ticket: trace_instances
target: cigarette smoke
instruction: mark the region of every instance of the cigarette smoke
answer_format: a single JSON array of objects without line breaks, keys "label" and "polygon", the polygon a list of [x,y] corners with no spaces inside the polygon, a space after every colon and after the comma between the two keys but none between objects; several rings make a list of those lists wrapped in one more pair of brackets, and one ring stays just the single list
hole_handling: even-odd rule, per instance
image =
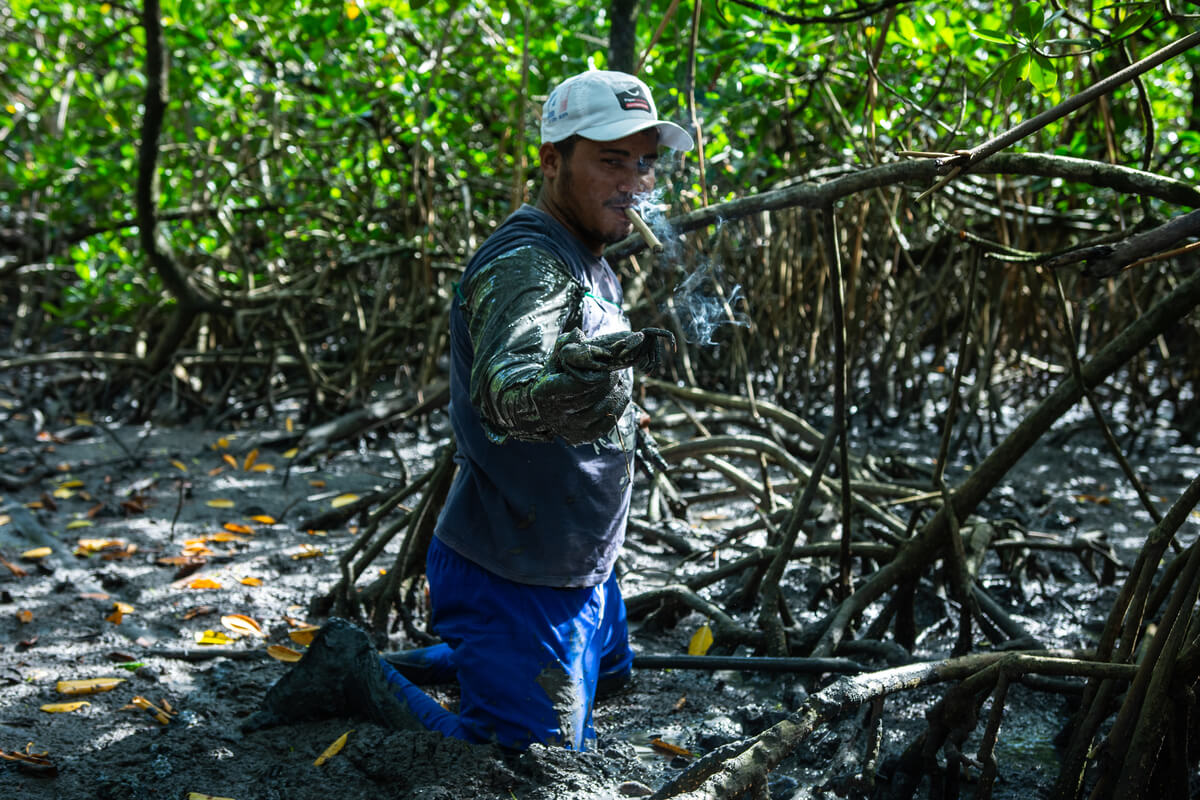
[{"label": "cigarette smoke", "polygon": [[[723,283],[719,267],[706,262],[684,278],[675,289],[667,311],[675,317],[688,343],[704,346],[718,346],[712,335],[720,326],[733,325],[749,327],[749,317],[745,310],[746,302],[739,283],[727,289]],[[665,261],[678,261],[679,249],[678,239],[666,218],[660,202],[663,190],[657,189],[651,192],[635,195],[636,210],[663,243],[666,251],[659,257]]]},{"label": "cigarette smoke", "polygon": [[749,327],[749,316],[739,308],[745,305],[740,284],[736,284],[729,290],[723,289],[718,268],[706,263],[695,270],[680,283],[673,293],[673,312],[688,342],[706,346],[717,346],[712,334],[722,325],[737,325]]}]

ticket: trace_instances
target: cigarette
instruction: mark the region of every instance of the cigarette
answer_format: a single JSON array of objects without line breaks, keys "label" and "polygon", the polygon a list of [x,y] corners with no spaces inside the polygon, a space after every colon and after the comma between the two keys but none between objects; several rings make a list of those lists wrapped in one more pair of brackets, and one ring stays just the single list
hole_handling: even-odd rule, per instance
[{"label": "cigarette", "polygon": [[625,210],[627,216],[630,220],[649,248],[655,253],[662,253],[664,250],[664,246],[645,222],[632,207],[626,207]]}]

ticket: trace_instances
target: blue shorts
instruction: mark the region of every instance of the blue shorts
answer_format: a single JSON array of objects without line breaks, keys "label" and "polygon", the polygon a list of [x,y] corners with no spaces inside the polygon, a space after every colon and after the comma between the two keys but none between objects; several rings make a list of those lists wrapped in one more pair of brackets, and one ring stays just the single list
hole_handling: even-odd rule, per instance
[{"label": "blue shorts", "polygon": [[[495,742],[507,748],[522,749],[535,742],[578,750],[589,749],[595,742],[592,715],[597,679],[630,673],[633,655],[629,645],[624,603],[614,574],[598,587],[558,588],[516,583],[497,576],[457,553],[434,537],[426,559],[432,606],[432,628],[446,644],[426,649],[426,676],[455,676],[462,690],[458,715],[445,711],[400,673],[385,667],[398,695],[407,700],[427,727],[473,742]],[[418,691],[431,705],[421,702],[413,693]]]}]

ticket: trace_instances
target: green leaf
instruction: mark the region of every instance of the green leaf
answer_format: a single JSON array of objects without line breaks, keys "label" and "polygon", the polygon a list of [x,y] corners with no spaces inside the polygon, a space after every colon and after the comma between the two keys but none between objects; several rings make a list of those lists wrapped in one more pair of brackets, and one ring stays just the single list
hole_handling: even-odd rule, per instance
[{"label": "green leaf", "polygon": [[968,31],[973,37],[996,43],[1008,45],[1016,44],[1017,40],[1010,35],[1001,31],[994,30],[969,26]]},{"label": "green leaf", "polygon": [[1037,53],[1030,59],[1029,78],[1034,89],[1040,94],[1046,94],[1053,90],[1057,84],[1058,76],[1057,71],[1052,61],[1044,55]]},{"label": "green leaf", "polygon": [[1013,20],[1013,26],[1031,41],[1037,39],[1041,33],[1045,19],[1044,11],[1040,3],[1034,2],[1028,2],[1018,7],[1014,13]]},{"label": "green leaf", "polygon": [[1150,6],[1135,13],[1127,14],[1122,22],[1117,25],[1110,34],[1113,39],[1120,39],[1126,37],[1145,25],[1154,16],[1155,11],[1154,7]]},{"label": "green leaf", "polygon": [[911,18],[906,15],[898,15],[895,20],[899,36],[909,45],[914,45],[918,43],[918,34],[914,23]]}]

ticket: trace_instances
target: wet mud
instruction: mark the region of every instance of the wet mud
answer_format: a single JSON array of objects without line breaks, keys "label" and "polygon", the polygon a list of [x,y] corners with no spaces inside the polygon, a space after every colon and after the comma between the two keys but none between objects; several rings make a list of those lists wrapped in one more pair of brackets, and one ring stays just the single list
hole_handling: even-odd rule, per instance
[{"label": "wet mud", "polygon": [[[308,603],[338,580],[337,557],[353,539],[358,519],[332,530],[296,530],[297,522],[330,510],[336,498],[397,484],[431,466],[443,419],[432,428],[396,431],[383,446],[338,452],[289,472],[283,451],[252,431],[160,430],[66,424],[39,440],[31,423],[11,420],[1,429],[6,475],[43,473],[26,487],[0,492],[0,554],[27,575],[0,566],[0,749],[44,753],[47,766],[0,760],[0,798],[62,800],[187,798],[191,792],[236,799],[483,798],[536,800],[638,796],[660,786],[707,750],[767,728],[832,679],[731,671],[637,670],[631,685],[596,706],[597,748],[584,754],[537,746],[521,754],[449,740],[430,732],[392,732],[358,719],[324,720],[242,734],[238,727],[288,665],[265,656],[267,644],[292,646],[291,631],[323,620],[309,616]],[[1066,537],[1097,530],[1128,560],[1147,531],[1147,519],[1089,432],[1030,455],[982,512]],[[1116,588],[1070,553],[1046,552],[1017,580],[990,554],[983,582],[1047,646],[1082,647],[1092,644]],[[997,752],[1001,776],[994,797],[1033,797],[1056,775],[1053,738],[1070,707],[1059,695],[1013,687]],[[771,775],[772,798],[830,797],[850,791],[861,760],[863,719],[854,716],[813,736]],[[662,544],[632,537],[618,568],[626,596],[672,581],[675,571],[702,571],[759,543],[725,535],[747,512],[726,500],[709,509],[697,509],[690,536],[714,553],[706,563],[686,562]],[[898,695],[885,702],[881,769],[924,728],[924,713],[941,693],[929,690]],[[919,659],[945,658],[956,633],[947,601],[932,590],[918,593]],[[634,624],[631,641],[637,653],[682,653],[705,619],[693,613],[664,629]],[[799,563],[787,575],[789,602],[805,619],[821,616],[809,603],[832,573],[830,564]],[[1172,487],[1200,468],[1196,448],[1168,446],[1152,469],[1156,496],[1171,497]],[[921,458],[923,437],[893,435],[855,445],[913,460]],[[63,698],[57,681],[98,677],[124,678],[112,692]],[[240,635],[221,624],[232,613],[260,622],[264,635]],[[137,696],[173,712],[165,725],[130,701]],[[68,700],[89,702],[74,713],[46,713],[41,706]],[[313,761],[347,731],[346,745],[320,767]],[[415,646],[399,630],[383,644],[391,651]],[[453,709],[454,687],[440,687],[433,695]],[[40,546],[52,549],[46,557],[24,560],[20,554]],[[207,632],[229,636],[229,642],[200,644]],[[81,547],[84,539],[108,540],[107,548]],[[130,607],[113,622],[117,602]]]}]

